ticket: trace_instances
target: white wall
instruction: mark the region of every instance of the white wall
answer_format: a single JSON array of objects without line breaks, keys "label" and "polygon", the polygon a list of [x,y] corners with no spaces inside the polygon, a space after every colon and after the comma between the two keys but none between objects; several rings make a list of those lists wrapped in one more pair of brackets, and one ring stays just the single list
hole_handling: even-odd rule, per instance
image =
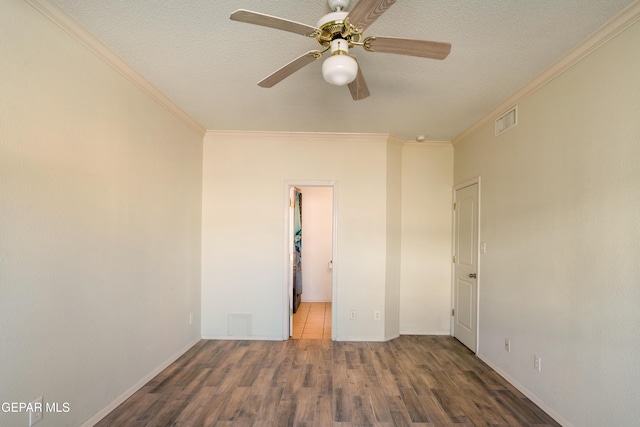
[{"label": "white wall", "polygon": [[[0,17],[0,195],[0,401],[4,402],[28,402],[41,395],[45,402],[69,402],[70,413],[46,414],[38,426],[79,426],[199,338],[200,274],[201,135],[188,127],[24,1],[4,1]],[[28,415],[0,412],[0,426],[27,426]],[[189,325],[189,313],[194,312],[194,325]]]},{"label": "white wall", "polygon": [[383,324],[363,315],[354,321],[347,318],[352,308],[362,314],[384,309],[385,299],[386,227],[386,135],[366,135],[209,132],[204,139],[202,260],[202,332],[204,337],[228,338],[228,316],[231,312],[252,314],[251,338],[283,339],[283,321],[286,311],[284,293],[286,268],[285,213],[287,206],[285,181],[337,181],[337,251],[334,263],[337,279],[337,300],[333,300],[333,309],[337,317],[333,324],[339,340],[357,339],[384,340]]},{"label": "white wall", "polygon": [[303,292],[301,298],[303,302],[330,302],[332,298],[332,273],[328,262],[332,260],[333,208],[333,187],[323,187],[307,186],[300,187],[302,195],[303,236],[302,255],[302,266]]},{"label": "white wall", "polygon": [[453,148],[450,144],[438,143],[404,143],[402,157],[402,268],[400,311],[400,333],[405,334],[428,334],[445,335],[450,333],[452,212]]},{"label": "white wall", "polygon": [[[487,242],[487,253],[481,257],[480,294],[480,355],[569,426],[636,426],[640,417],[640,329],[640,280],[640,219],[640,54],[640,23],[636,23],[519,104],[519,126],[494,139],[491,122],[455,145],[455,183],[482,176],[481,240]],[[534,353],[542,358],[542,372],[533,370]],[[511,338],[511,353],[504,351],[504,337]]]}]

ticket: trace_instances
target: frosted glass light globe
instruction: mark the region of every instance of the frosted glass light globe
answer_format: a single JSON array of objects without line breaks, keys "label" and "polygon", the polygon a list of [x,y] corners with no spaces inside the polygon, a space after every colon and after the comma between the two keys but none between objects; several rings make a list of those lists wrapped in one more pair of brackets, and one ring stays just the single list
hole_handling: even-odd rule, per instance
[{"label": "frosted glass light globe", "polygon": [[355,80],[358,72],[358,63],[351,57],[344,54],[338,54],[327,58],[323,63],[322,68],[322,73],[325,80],[329,83],[334,85],[341,86],[348,84]]}]

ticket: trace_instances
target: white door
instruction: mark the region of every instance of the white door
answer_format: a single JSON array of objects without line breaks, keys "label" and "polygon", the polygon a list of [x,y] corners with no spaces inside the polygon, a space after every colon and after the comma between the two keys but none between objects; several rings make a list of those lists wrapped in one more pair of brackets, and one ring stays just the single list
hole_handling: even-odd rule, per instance
[{"label": "white door", "polygon": [[453,336],[474,352],[477,352],[478,288],[478,225],[479,219],[478,184],[476,183],[455,190],[455,225],[454,248],[454,316]]},{"label": "white door", "polygon": [[298,189],[292,186],[289,190],[289,212],[288,219],[289,217],[288,232],[288,255],[289,253],[288,261],[288,297],[289,333],[290,338],[293,334],[293,323],[294,291],[295,276],[294,233],[294,213],[295,201]]}]

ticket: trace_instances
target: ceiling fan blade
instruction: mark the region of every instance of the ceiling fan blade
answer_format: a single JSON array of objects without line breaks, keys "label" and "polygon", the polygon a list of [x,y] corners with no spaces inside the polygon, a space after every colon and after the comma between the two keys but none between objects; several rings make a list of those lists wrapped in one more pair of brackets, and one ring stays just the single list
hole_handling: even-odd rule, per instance
[{"label": "ceiling fan blade", "polygon": [[394,4],[398,0],[359,0],[347,16],[351,24],[360,29],[364,30],[370,26],[375,20]]},{"label": "ceiling fan blade", "polygon": [[312,37],[317,28],[304,24],[269,15],[242,9],[239,9],[231,14],[230,19],[236,21],[258,25],[286,31],[307,36]]},{"label": "ceiling fan blade", "polygon": [[366,81],[361,70],[360,64],[358,64],[358,72],[356,78],[353,82],[349,83],[348,86],[354,101],[361,100],[368,97],[370,94]]},{"label": "ceiling fan blade", "polygon": [[322,56],[322,52],[318,51],[310,51],[295,59],[276,71],[258,83],[259,86],[265,88],[270,88],[292,74],[318,59]]},{"label": "ceiling fan blade", "polygon": [[362,44],[365,50],[372,52],[378,52],[414,56],[441,60],[446,58],[450,54],[452,44],[448,43],[409,39],[385,37],[367,37]]}]

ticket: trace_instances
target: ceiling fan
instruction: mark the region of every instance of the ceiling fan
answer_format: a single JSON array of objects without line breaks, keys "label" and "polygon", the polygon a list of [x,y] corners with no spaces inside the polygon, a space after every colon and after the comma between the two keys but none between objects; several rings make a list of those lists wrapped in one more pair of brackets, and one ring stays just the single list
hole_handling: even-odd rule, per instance
[{"label": "ceiling fan", "polygon": [[270,88],[302,68],[320,58],[328,50],[332,53],[324,62],[322,68],[323,76],[327,82],[336,85],[348,85],[353,99],[360,100],[369,96],[369,90],[361,70],[354,56],[349,53],[349,49],[355,46],[362,46],[366,51],[399,54],[441,60],[447,57],[451,49],[451,44],[441,42],[385,37],[364,37],[363,33],[374,21],[394,4],[398,0],[359,0],[350,12],[346,12],[351,0],[328,0],[329,7],[334,11],[322,17],[318,22],[316,27],[256,12],[240,9],[230,15],[231,20],[268,27],[291,32],[316,39],[321,46],[322,50],[313,50],[305,53],[279,69],[258,83],[260,87]]}]

